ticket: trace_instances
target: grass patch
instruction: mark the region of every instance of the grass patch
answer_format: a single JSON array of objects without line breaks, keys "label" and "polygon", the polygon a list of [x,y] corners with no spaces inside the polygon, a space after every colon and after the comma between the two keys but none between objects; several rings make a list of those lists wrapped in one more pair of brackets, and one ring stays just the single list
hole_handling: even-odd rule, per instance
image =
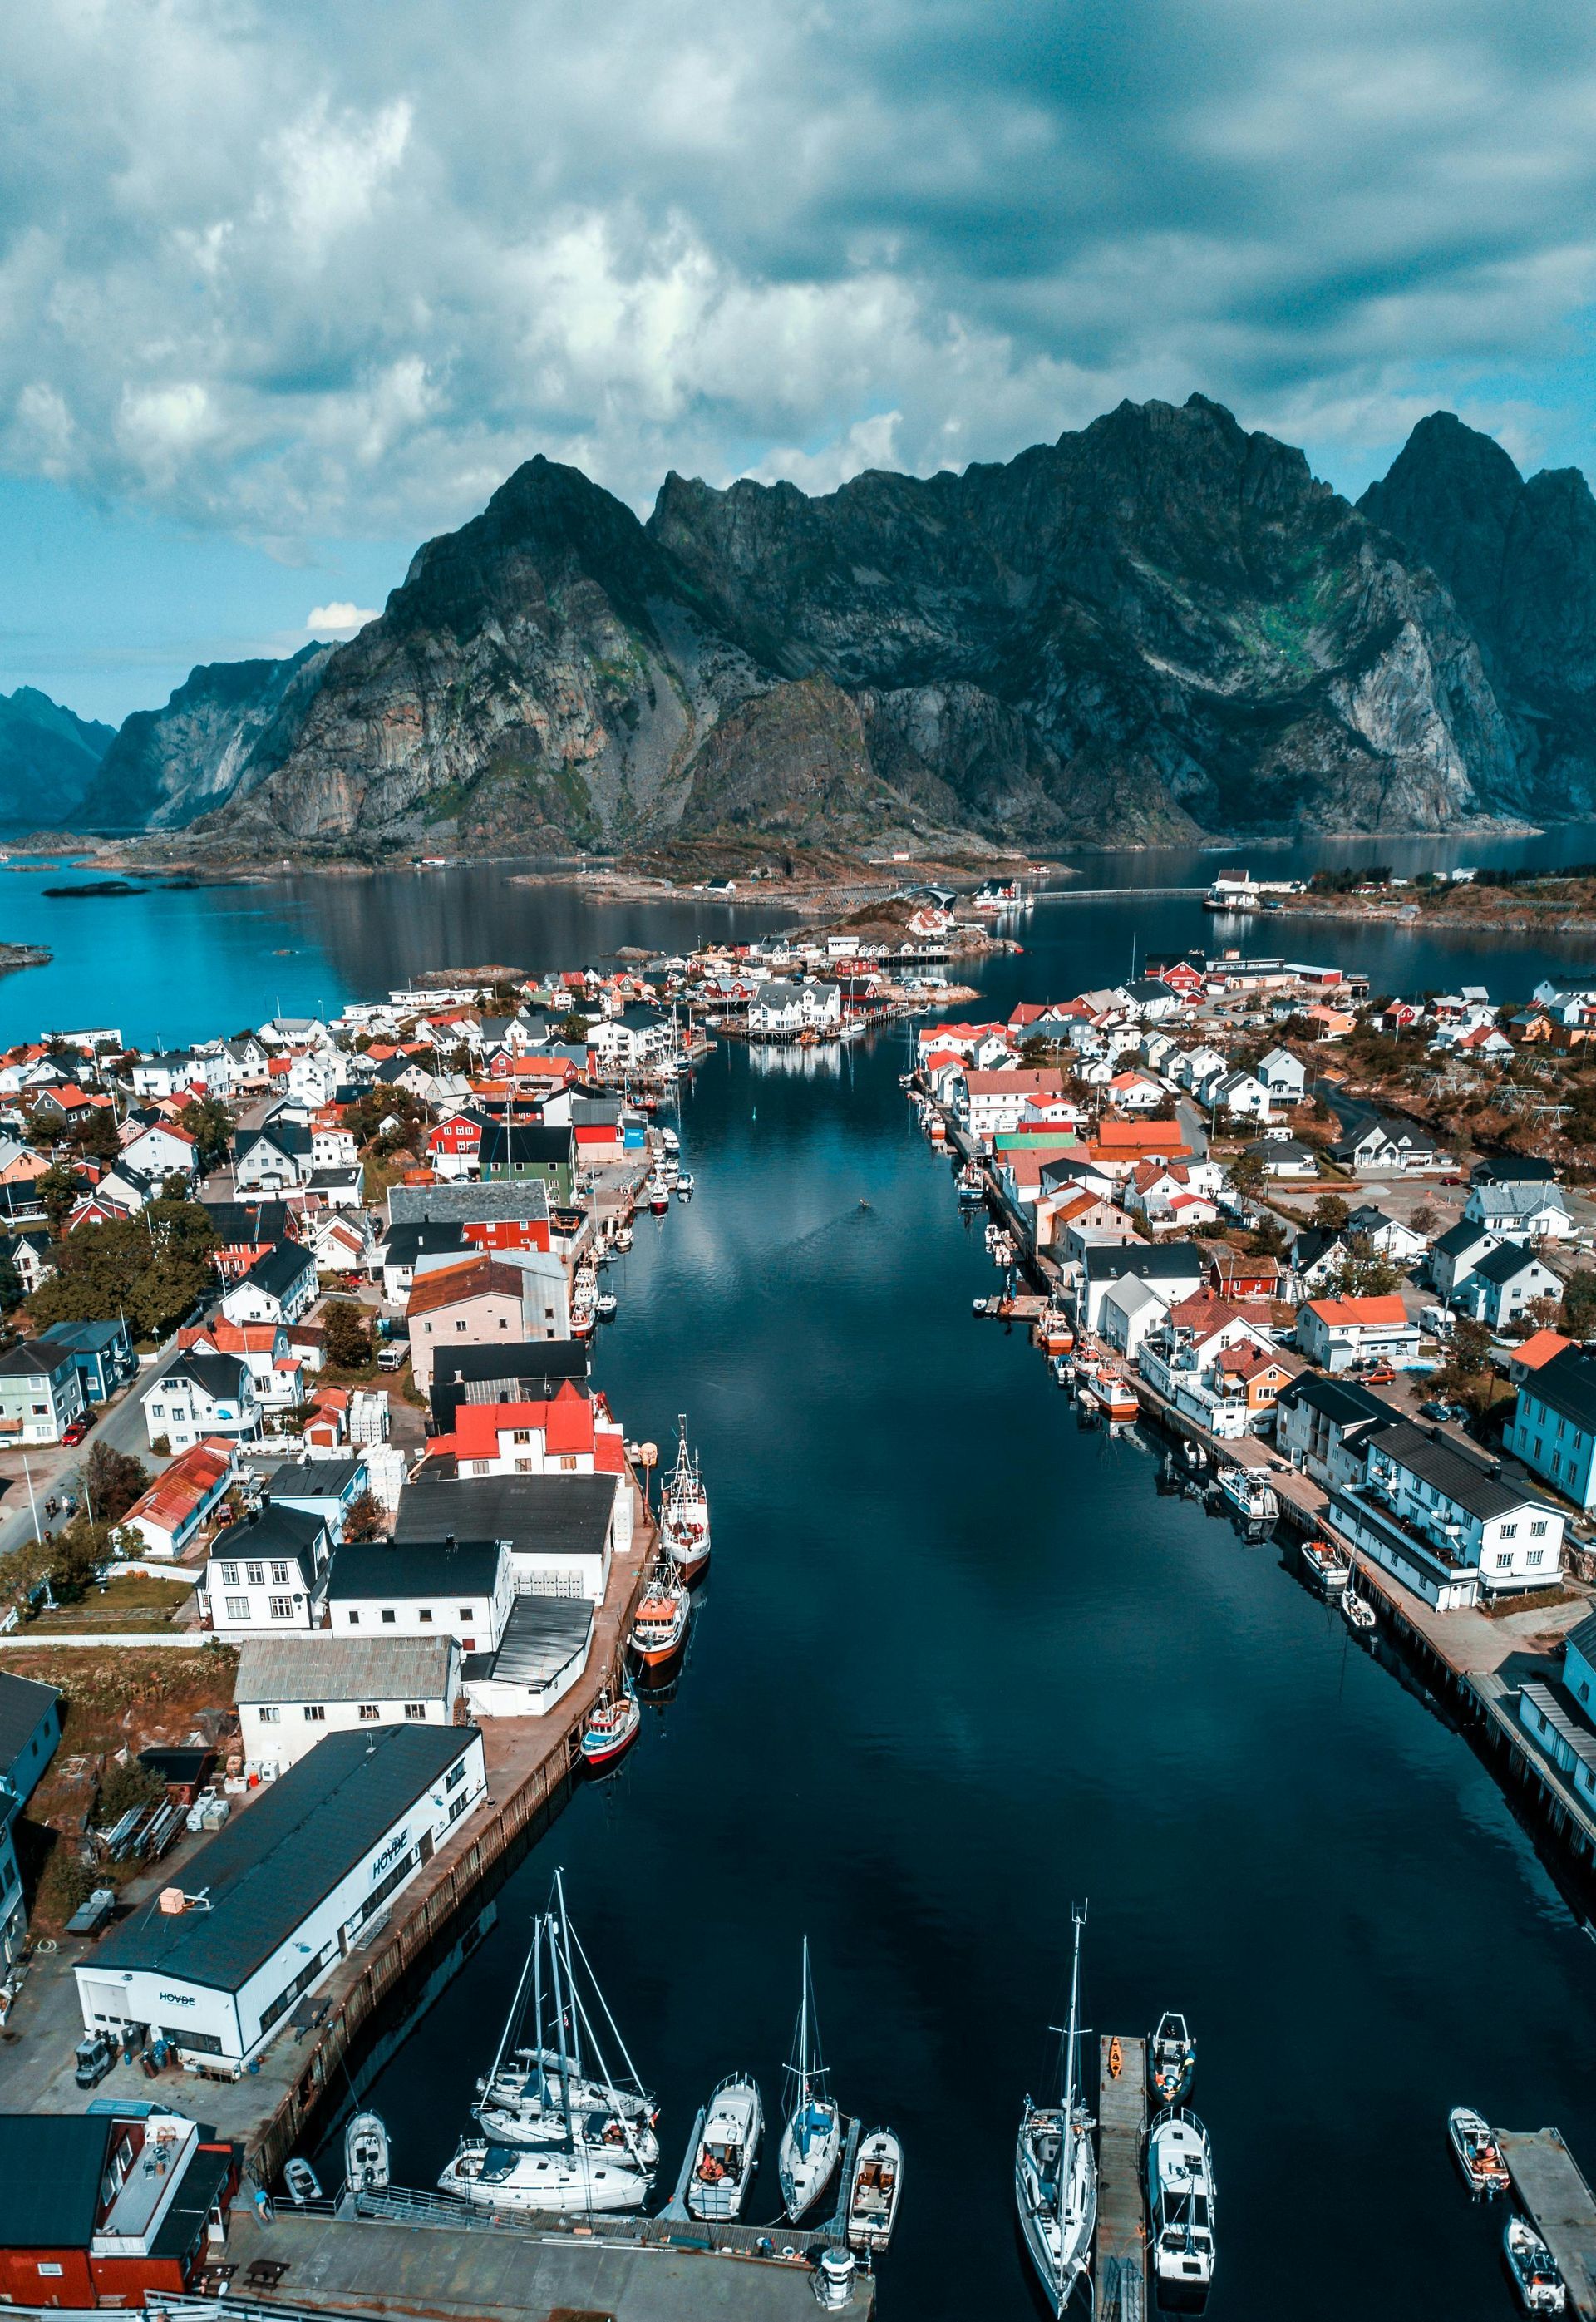
[{"label": "grass patch", "polygon": [[1566,1585],[1559,1585],[1541,1590],[1480,1604],[1477,1608],[1486,1619],[1500,1620],[1511,1614],[1548,1610],[1573,1602],[1585,1600],[1586,1591]]},{"label": "grass patch", "polygon": [[28,1634],[82,1633],[103,1630],[109,1633],[169,1629],[181,1610],[191,1603],[194,1591],[183,1584],[141,1576],[117,1576],[103,1586],[92,1587],[82,1601],[42,1611],[28,1623]]}]

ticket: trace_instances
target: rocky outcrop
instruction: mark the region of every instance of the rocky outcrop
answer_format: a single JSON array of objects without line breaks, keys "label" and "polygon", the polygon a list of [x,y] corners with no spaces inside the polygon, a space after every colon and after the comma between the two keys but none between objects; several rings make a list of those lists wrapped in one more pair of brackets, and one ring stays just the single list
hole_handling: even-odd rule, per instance
[{"label": "rocky outcrop", "polygon": [[[871,471],[823,498],[743,480],[724,490],[671,474],[647,524],[575,470],[534,458],[462,529],[425,544],[378,620],[312,663],[256,666],[228,703],[220,672],[199,672],[105,771],[156,800],[151,818],[178,819],[214,800],[204,827],[235,842],[386,846],[438,838],[562,851],[725,829],[856,846],[915,834],[1017,845],[1189,838],[1202,832],[1438,829],[1548,797],[1570,748],[1530,733],[1531,647],[1500,594],[1459,592],[1442,556],[1402,548],[1396,501],[1362,515],[1310,474],[1304,457],[1197,396],[1184,406],[1130,405],[1007,462],[921,479]],[[1584,553],[1577,495],[1537,498],[1537,556],[1576,567]],[[1527,494],[1509,462],[1477,480],[1482,523],[1512,531]],[[1563,655],[1548,644],[1533,682],[1546,689]],[[1506,715],[1491,678],[1501,671],[1517,690]]]},{"label": "rocky outcrop", "polygon": [[0,822],[33,827],[64,827],[78,816],[105,753],[115,738],[114,727],[82,719],[36,689],[24,686],[0,697]]},{"label": "rocky outcrop", "polygon": [[197,665],[160,710],[131,714],[101,762],[97,778],[83,800],[81,817],[87,827],[113,834],[180,827],[219,803],[235,800],[281,762],[332,649],[312,644],[290,659]]},{"label": "rocky outcrop", "polygon": [[1578,470],[1545,471],[1526,480],[1502,447],[1448,413],[1436,413],[1418,424],[1386,477],[1364,492],[1358,507],[1395,539],[1409,559],[1427,565],[1445,585],[1474,633],[1514,737],[1515,766],[1498,795],[1537,815],[1565,818],[1596,812],[1596,500]]}]

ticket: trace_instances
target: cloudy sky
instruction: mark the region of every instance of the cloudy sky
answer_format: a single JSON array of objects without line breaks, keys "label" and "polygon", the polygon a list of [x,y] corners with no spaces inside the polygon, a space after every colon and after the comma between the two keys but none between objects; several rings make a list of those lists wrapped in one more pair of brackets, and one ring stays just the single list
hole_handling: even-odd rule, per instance
[{"label": "cloudy sky", "polygon": [[1443,404],[1497,434],[1523,464],[1591,464],[1590,315],[1596,278],[1596,10],[1555,0],[741,0],[385,2],[380,9],[226,0],[0,0],[0,689],[28,681],[105,718],[162,698],[195,660],[293,650],[312,634],[346,634],[400,577],[417,540],[464,519],[532,452],[576,462],[643,511],[670,466],[722,481],[745,472],[826,489],[867,464],[930,469],[1009,454],[1130,398],[1206,392],[1308,450],[1318,471],[1353,493],[1386,464],[1417,416]]}]

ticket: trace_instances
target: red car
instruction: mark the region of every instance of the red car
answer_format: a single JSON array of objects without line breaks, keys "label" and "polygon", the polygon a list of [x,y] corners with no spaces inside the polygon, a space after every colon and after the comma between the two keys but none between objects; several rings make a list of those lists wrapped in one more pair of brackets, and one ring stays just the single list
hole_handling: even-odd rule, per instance
[{"label": "red car", "polygon": [[74,1421],[63,1431],[60,1440],[64,1446],[75,1447],[84,1440],[94,1423],[92,1416],[83,1416]]},{"label": "red car", "polygon": [[1467,1181],[1464,1176],[1460,1174],[1447,1174],[1441,1176],[1440,1183],[1445,1186],[1459,1186],[1464,1184]]}]

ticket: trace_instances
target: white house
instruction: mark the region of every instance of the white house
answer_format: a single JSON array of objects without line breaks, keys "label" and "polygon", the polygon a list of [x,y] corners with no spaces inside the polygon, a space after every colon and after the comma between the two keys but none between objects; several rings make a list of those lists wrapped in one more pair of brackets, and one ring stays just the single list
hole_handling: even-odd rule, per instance
[{"label": "white house", "polygon": [[1366,1241],[1372,1249],[1399,1266],[1404,1266],[1426,1251],[1428,1245],[1425,1236],[1405,1221],[1393,1217],[1372,1204],[1362,1204],[1349,1214],[1345,1232]]},{"label": "white house", "polygon": [[1053,1068],[1017,1068],[1002,1071],[966,1069],[955,1089],[955,1107],[966,1119],[971,1137],[988,1144],[995,1135],[1016,1130],[1023,1115],[1033,1107],[1065,1102],[1061,1074]]},{"label": "white house", "polygon": [[223,1295],[221,1311],[229,1321],[241,1325],[255,1323],[288,1324],[301,1320],[316,1300],[317,1271],[314,1250],[299,1243],[285,1240],[273,1245]]},{"label": "white house", "polygon": [[508,1553],[513,1586],[520,1593],[604,1600],[613,1557],[628,1550],[633,1533],[634,1496],[629,1476],[552,1473],[438,1481],[416,1480],[402,1494],[394,1528],[398,1542],[423,1542],[448,1537],[497,1540]]},{"label": "white house", "polygon": [[1259,1061],[1257,1077],[1273,1098],[1290,1104],[1299,1102],[1305,1093],[1306,1069],[1302,1063],[1287,1049],[1278,1046],[1270,1049]]},{"label": "white house", "polygon": [[143,1405],[148,1438],[152,1448],[164,1438],[173,1451],[184,1451],[211,1435],[240,1441],[258,1440],[261,1431],[261,1415],[248,1363],[230,1355],[182,1354],[148,1390]]},{"label": "white house", "polygon": [[1464,1219],[1484,1226],[1500,1235],[1520,1241],[1568,1239],[1577,1230],[1561,1187],[1554,1183],[1522,1184],[1482,1182],[1473,1185],[1464,1204]]},{"label": "white house", "polygon": [[1500,1473],[1500,1466],[1435,1431],[1402,1421],[1367,1438],[1365,1482],[1332,1495],[1331,1522],[1358,1550],[1440,1609],[1452,1609],[1488,1596],[1543,1587],[1555,1580],[1560,1569],[1564,1518],[1552,1504]]},{"label": "white house", "polygon": [[1562,1279],[1522,1244],[1508,1241],[1482,1257],[1451,1302],[1500,1335],[1519,1321],[1529,1303],[1539,1298],[1561,1298]]},{"label": "white house", "polygon": [[1464,1285],[1476,1265],[1490,1252],[1501,1246],[1504,1237],[1474,1220],[1462,1218],[1431,1244],[1427,1263],[1430,1280],[1445,1302],[1450,1303]]},{"label": "white house", "polygon": [[274,1116],[258,1129],[239,1131],[234,1138],[236,1190],[241,1196],[249,1192],[278,1191],[306,1182],[314,1170],[312,1133],[304,1122]]},{"label": "white house", "polygon": [[407,1723],[451,1726],[463,1696],[461,1650],[452,1634],[427,1637],[251,1636],[242,1642],[234,1691],[245,1763],[279,1776],[331,1732]]},{"label": "white house", "polygon": [[1272,1102],[1270,1091],[1257,1076],[1245,1071],[1226,1073],[1216,1081],[1203,1084],[1203,1101],[1217,1110],[1265,1121],[1272,1117]]},{"label": "white house", "polygon": [[323,1627],[332,1540],[322,1516],[272,1501],[256,1516],[247,1517],[224,1528],[211,1543],[200,1603],[215,1633],[225,1637],[253,1632],[310,1632]]},{"label": "white house", "polygon": [[1318,1298],[1299,1308],[1296,1325],[1297,1343],[1303,1353],[1330,1372],[1345,1371],[1363,1362],[1384,1362],[1400,1370],[1419,1359],[1419,1325],[1408,1320],[1402,1299],[1395,1294],[1377,1296]]},{"label": "white house", "polygon": [[192,1181],[197,1171],[195,1140],[184,1132],[160,1124],[145,1128],[123,1145],[120,1157],[123,1164],[159,1181],[176,1174]]},{"label": "white house", "polygon": [[424,1636],[449,1632],[458,1640],[464,1655],[497,1650],[515,1591],[509,1555],[501,1540],[460,1539],[445,1533],[426,1541],[415,1539],[342,1544],[335,1551],[326,1595],[334,1636]]}]

